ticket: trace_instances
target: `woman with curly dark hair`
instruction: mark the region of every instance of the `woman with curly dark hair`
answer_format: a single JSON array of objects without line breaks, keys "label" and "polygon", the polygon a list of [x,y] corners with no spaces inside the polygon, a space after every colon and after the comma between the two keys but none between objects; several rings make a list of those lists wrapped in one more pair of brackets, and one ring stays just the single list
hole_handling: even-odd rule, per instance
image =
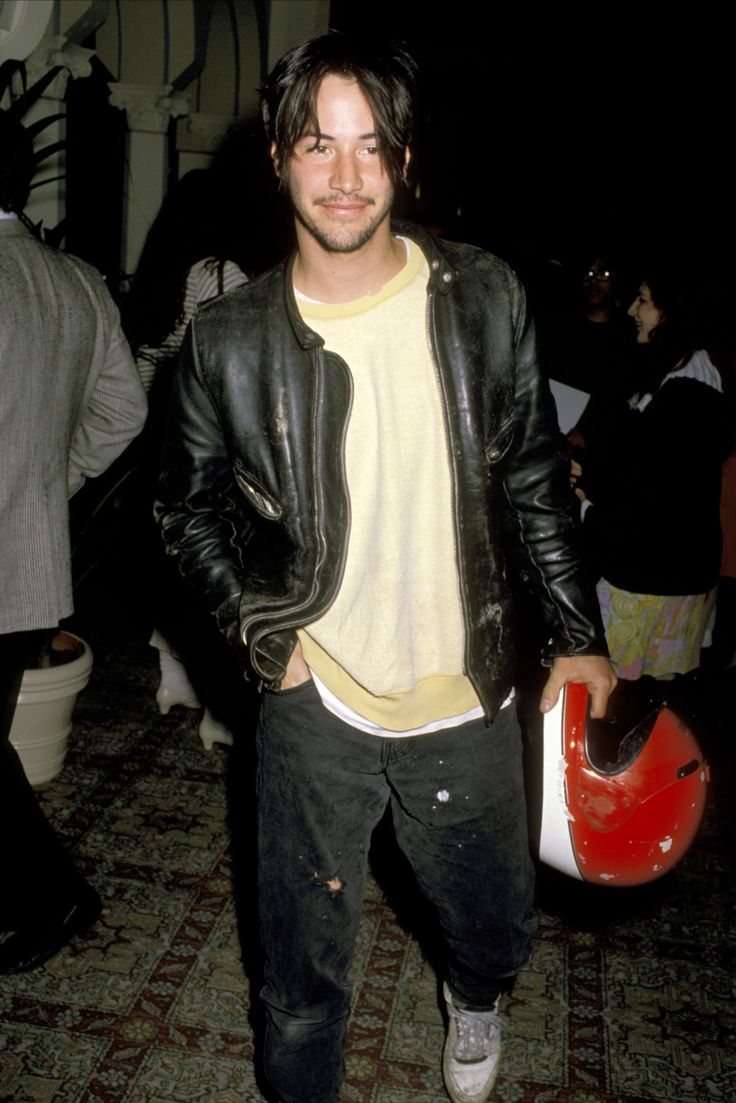
[{"label": "woman with curly dark hair", "polygon": [[638,388],[589,442],[583,465],[573,464],[573,484],[581,501],[585,535],[599,576],[598,593],[612,659],[618,676],[632,680],[644,675],[667,677],[688,672],[698,666],[706,597],[717,581],[721,543],[719,500],[721,466],[728,447],[725,403],[720,375],[705,348],[699,313],[671,270],[649,271],[628,311],[636,326],[636,340],[643,354],[638,377]]}]

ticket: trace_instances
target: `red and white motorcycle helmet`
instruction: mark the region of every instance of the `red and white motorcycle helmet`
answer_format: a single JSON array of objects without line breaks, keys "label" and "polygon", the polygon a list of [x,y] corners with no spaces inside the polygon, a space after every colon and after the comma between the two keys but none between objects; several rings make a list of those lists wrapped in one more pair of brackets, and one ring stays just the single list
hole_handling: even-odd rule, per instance
[{"label": "red and white motorcycle helmet", "polygon": [[668,872],[688,850],[703,816],[709,770],[691,730],[667,706],[653,706],[634,724],[589,719],[588,692],[583,685],[569,684],[561,695],[557,705],[544,719],[543,796],[539,850],[541,861],[574,878],[603,885],[630,886],[649,882]]}]

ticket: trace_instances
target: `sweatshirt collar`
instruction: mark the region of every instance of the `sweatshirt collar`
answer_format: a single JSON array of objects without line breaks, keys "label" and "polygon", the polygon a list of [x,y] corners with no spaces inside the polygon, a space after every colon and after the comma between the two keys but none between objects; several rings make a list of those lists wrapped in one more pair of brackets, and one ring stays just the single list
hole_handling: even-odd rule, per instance
[{"label": "sweatshirt collar", "polygon": [[[445,256],[439,242],[420,227],[411,223],[396,220],[392,225],[392,232],[411,239],[418,245],[427,259],[430,271],[430,286],[443,295],[447,293],[455,283],[458,277],[458,272]],[[304,349],[316,348],[324,344],[323,339],[306,325],[297,307],[293,286],[293,268],[296,257],[295,251],[288,260],[282,263],[283,289],[287,314],[297,339]]]}]

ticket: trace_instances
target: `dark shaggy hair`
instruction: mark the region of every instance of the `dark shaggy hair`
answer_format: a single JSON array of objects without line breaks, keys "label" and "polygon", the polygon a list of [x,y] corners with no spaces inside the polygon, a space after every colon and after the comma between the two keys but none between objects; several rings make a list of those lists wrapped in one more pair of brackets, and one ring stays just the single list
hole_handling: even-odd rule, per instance
[{"label": "dark shaggy hair", "polygon": [[712,281],[695,262],[684,263],[676,259],[654,263],[644,267],[641,283],[648,286],[654,304],[664,316],[653,331],[642,363],[643,373],[641,381],[644,390],[653,390],[669,372],[688,363],[695,351],[705,349],[713,359],[712,344],[717,325],[723,319],[718,316],[709,317],[717,291]]},{"label": "dark shaggy hair", "polygon": [[26,204],[35,167],[34,163],[32,138],[21,123],[12,118],[4,111],[0,111],[0,209],[21,213]]},{"label": "dark shaggy hair", "polygon": [[651,343],[663,370],[670,371],[682,360],[686,362],[697,348],[702,347],[705,337],[693,289],[687,277],[674,264],[650,265],[644,273],[643,282],[648,286],[655,306],[663,313],[663,319],[652,332]]},{"label": "dark shaggy hair", "polygon": [[269,139],[276,144],[278,168],[284,172],[296,142],[306,133],[320,135],[315,103],[319,88],[326,75],[337,74],[357,81],[371,108],[384,165],[396,185],[404,181],[405,153],[414,135],[415,106],[417,95],[417,65],[403,46],[391,43],[377,44],[332,32],[303,43],[287,52],[276,65],[261,90],[263,118]]}]

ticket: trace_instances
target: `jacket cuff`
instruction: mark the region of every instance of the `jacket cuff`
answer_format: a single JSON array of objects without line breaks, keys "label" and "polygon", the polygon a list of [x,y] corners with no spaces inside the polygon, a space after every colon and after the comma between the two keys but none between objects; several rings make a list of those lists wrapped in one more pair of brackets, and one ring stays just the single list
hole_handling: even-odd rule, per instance
[{"label": "jacket cuff", "polygon": [[297,642],[297,635],[293,628],[273,632],[261,638],[255,648],[249,648],[252,667],[256,673],[269,688],[277,688],[286,673],[286,669]]},{"label": "jacket cuff", "polygon": [[584,644],[575,645],[571,640],[551,638],[542,650],[541,657],[542,666],[551,667],[555,659],[580,656],[598,656],[606,658],[610,658],[609,650],[605,638],[594,639]]},{"label": "jacket cuff", "polygon": [[240,629],[239,613],[240,597],[240,592],[232,594],[218,606],[214,614],[218,628],[230,645],[237,650],[243,651],[244,647]]}]

